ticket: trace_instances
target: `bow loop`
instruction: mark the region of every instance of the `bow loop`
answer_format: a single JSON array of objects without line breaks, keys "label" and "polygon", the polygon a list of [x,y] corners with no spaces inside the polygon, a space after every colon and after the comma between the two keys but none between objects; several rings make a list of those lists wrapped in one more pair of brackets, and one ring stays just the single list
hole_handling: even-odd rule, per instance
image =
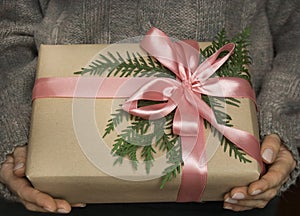
[{"label": "bow loop", "polygon": [[166,67],[170,69],[180,80],[190,80],[191,74],[195,71],[198,66],[199,62],[199,45],[196,41],[190,40],[172,42],[170,38],[161,31],[155,28],[152,28],[143,39],[141,42],[141,46],[148,52],[152,55],[162,64]]},{"label": "bow loop", "polygon": [[[122,107],[124,110],[133,115],[141,117],[145,119],[158,119],[163,117],[167,115],[171,112],[176,108],[178,99],[174,99],[174,92],[182,85],[176,80],[167,78],[161,79],[163,78],[158,78],[153,80],[146,84],[142,87],[125,102]],[[146,100],[162,102],[163,103],[159,103],[152,105],[138,107],[138,100]]]},{"label": "bow loop", "polygon": [[[194,74],[193,73],[193,78],[194,80],[198,80],[203,83],[204,82],[212,75],[226,62],[233,52],[235,47],[234,43],[230,43],[225,45],[218,50],[212,55],[208,58],[201,64],[199,66],[196,70]],[[228,52],[224,57],[218,58],[222,52],[226,52],[224,51]]]}]

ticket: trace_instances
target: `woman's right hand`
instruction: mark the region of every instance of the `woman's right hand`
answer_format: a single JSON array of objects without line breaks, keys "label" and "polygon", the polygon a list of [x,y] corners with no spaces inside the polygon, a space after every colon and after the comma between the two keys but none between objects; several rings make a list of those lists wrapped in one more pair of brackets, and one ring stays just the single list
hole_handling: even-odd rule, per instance
[{"label": "woman's right hand", "polygon": [[30,183],[25,176],[25,172],[27,149],[27,145],[22,147],[17,147],[13,153],[13,154],[7,156],[6,161],[1,165],[0,174],[0,181],[4,184],[18,197],[20,202],[30,211],[44,212],[65,213],[69,213],[72,207],[84,207],[86,204],[76,204],[72,205],[65,200],[52,198],[52,197],[33,188]]}]

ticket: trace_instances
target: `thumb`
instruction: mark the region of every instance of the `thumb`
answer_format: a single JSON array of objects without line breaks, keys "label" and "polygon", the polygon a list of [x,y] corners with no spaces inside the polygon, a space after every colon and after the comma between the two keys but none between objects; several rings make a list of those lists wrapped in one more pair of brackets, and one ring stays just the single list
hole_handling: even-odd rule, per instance
[{"label": "thumb", "polygon": [[13,154],[14,160],[14,173],[16,176],[23,177],[25,174],[25,167],[27,151],[27,146],[22,146],[24,147],[17,147],[14,152]]},{"label": "thumb", "polygon": [[278,135],[274,134],[270,134],[272,135],[267,135],[264,139],[262,143],[261,150],[261,155],[263,159],[263,161],[267,164],[272,164],[277,156],[277,155],[279,152],[281,144],[281,141]]}]

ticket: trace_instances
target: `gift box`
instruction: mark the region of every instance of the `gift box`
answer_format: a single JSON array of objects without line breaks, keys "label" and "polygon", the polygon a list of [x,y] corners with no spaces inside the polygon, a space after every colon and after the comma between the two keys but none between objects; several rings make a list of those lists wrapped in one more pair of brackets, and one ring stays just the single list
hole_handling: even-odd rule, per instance
[{"label": "gift box", "polygon": [[[48,97],[37,97],[33,102],[32,120],[26,170],[26,175],[34,187],[54,197],[65,199],[71,203],[109,203],[142,202],[172,202],[177,200],[182,181],[182,172],[168,182],[161,188],[163,176],[162,171],[169,166],[165,151],[157,146],[152,146],[155,152],[153,162],[147,165],[142,158],[142,150],[137,150],[137,161],[129,160],[127,155],[121,162],[119,157],[112,153],[116,140],[132,120],[129,115],[112,131],[103,136],[107,132],[109,123],[120,107],[128,99],[116,97],[124,91],[122,85],[112,79],[113,75],[106,79],[94,82],[98,76],[90,76],[82,81],[84,84],[82,88],[79,80],[85,72],[92,74],[90,70],[100,65],[99,57],[107,64],[108,60],[121,57],[127,61],[132,53],[139,53],[138,58],[149,55],[137,44],[127,44],[103,45],[42,45],[39,50],[39,58],[36,79],[47,78],[77,78],[75,87],[70,90],[72,96],[65,96],[53,97],[51,92]],[[208,125],[204,134],[206,142],[207,176],[205,189],[199,201],[223,200],[223,195],[233,187],[246,185],[259,178],[261,170],[257,161],[247,154],[243,156],[248,162],[240,161],[228,145],[225,151],[224,144],[220,145],[220,139]],[[230,116],[233,127],[249,133],[258,138],[258,131],[255,105],[251,99],[241,98],[238,106],[226,105],[226,113]],[[101,98],[95,96],[106,84],[108,89],[114,89],[112,95],[106,95]],[[90,87],[93,93],[91,97],[86,97],[82,94],[81,89]],[[60,84],[59,88],[50,91],[68,91],[69,86]],[[146,76],[141,82],[140,87],[145,85],[149,82]],[[199,43],[200,48],[204,49],[211,43]],[[155,73],[148,76],[155,78]],[[86,80],[91,83],[86,85]],[[158,166],[154,161],[159,161]],[[186,164],[180,163],[180,167]],[[136,88],[131,85],[133,90]]]}]

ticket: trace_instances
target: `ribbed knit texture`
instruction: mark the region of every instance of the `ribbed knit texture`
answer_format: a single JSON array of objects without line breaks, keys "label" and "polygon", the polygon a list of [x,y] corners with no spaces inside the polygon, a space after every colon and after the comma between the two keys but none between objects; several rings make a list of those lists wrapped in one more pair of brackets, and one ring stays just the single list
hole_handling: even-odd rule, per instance
[{"label": "ribbed knit texture", "polygon": [[[282,187],[282,191],[286,190],[294,182],[299,173],[299,159],[296,146],[300,140],[300,85],[299,67],[300,51],[299,0],[199,0],[126,0],[63,0],[1,0],[0,5],[0,147],[0,162],[4,161],[7,154],[13,152],[14,147],[27,144],[28,140],[31,110],[31,93],[36,69],[37,51],[40,44],[77,44],[114,43],[128,38],[144,35],[152,25],[162,30],[172,37],[179,39],[194,39],[200,41],[211,41],[224,26],[229,36],[233,36],[247,26],[252,28],[250,49],[253,61],[251,68],[254,86],[258,99],[261,138],[268,134],[275,133],[279,135],[286,146],[290,149],[298,163],[288,182]],[[10,199],[15,199],[4,186],[0,184],[0,196]]]}]

